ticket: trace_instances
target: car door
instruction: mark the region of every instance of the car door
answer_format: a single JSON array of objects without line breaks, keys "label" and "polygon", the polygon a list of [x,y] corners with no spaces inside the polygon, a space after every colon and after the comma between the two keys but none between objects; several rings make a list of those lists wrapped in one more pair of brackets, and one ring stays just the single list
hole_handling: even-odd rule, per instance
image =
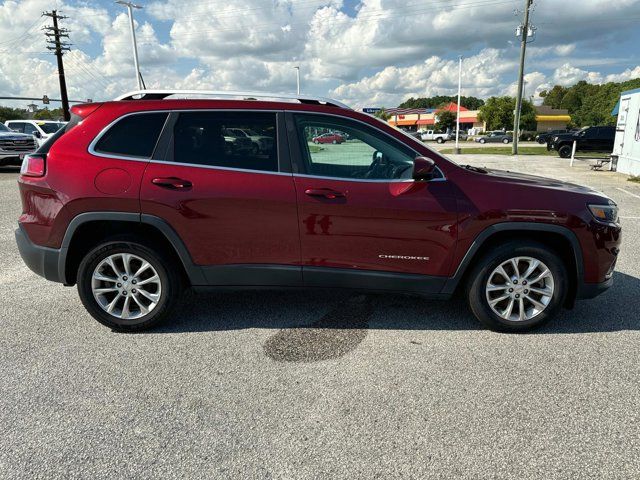
[{"label": "car door", "polygon": [[[173,113],[166,130],[170,136],[164,153],[151,161],[145,173],[140,193],[142,213],[158,217],[169,223],[183,241],[195,264],[201,267],[209,285],[297,285],[301,283],[300,249],[295,190],[286,146],[278,137],[279,113],[260,111],[189,111]],[[233,139],[225,133],[234,129],[251,130],[274,140],[271,148],[262,152],[232,148]]]},{"label": "car door", "polygon": [[[411,177],[414,159],[417,153],[384,132],[363,122],[320,114],[289,114],[287,121],[296,171],[294,175],[297,196],[304,283],[308,285],[350,285],[399,289],[406,279],[409,283],[418,276],[444,276],[449,268],[449,255],[456,242],[456,203],[451,186],[438,169],[435,179],[429,182],[414,182]],[[341,145],[314,145],[311,141],[314,129],[329,128],[346,132],[350,139]]]}]

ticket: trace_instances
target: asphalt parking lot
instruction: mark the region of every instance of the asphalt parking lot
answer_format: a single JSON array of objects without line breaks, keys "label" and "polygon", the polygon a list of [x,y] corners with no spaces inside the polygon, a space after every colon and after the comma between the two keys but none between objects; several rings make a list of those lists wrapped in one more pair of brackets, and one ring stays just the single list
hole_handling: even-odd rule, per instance
[{"label": "asphalt parking lot", "polygon": [[569,169],[568,161],[546,156],[509,157],[477,155],[456,157],[459,162],[528,172],[586,184],[605,192],[619,204],[624,239],[613,288],[595,300],[581,302],[541,330],[525,335],[498,334],[482,329],[460,299],[446,304],[411,297],[350,294],[342,292],[249,292],[188,296],[180,303],[175,322],[151,333],[129,335],[114,333],[98,324],[84,311],[75,290],[45,281],[28,271],[20,259],[12,236],[20,209],[15,169],[0,169],[0,380],[0,478],[254,478],[279,479],[374,478],[563,478],[640,478],[640,186],[613,172],[591,172],[584,161]]}]

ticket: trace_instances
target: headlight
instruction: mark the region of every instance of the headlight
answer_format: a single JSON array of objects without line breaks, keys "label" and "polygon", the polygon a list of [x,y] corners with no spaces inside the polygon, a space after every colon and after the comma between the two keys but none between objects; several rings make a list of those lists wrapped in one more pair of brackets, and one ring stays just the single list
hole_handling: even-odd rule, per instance
[{"label": "headlight", "polygon": [[618,220],[618,207],[615,205],[588,205],[589,209],[596,220],[607,223],[616,223]]}]

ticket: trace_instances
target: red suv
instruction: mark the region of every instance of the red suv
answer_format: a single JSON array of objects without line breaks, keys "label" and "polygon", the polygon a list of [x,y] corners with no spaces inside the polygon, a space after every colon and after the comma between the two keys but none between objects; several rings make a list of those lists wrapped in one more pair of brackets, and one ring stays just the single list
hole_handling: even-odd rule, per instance
[{"label": "red suv", "polygon": [[[189,99],[185,92],[147,91],[121,97],[115,101],[74,106],[72,121],[23,162],[19,181],[23,210],[15,236],[23,259],[34,272],[50,280],[76,286],[87,310],[101,323],[118,330],[142,330],[168,317],[182,289],[238,288],[323,287],[420,294],[439,300],[465,294],[474,314],[493,330],[521,331],[540,325],[577,298],[591,298],[610,287],[621,235],[616,206],[607,196],[587,188],[534,176],[458,165],[386,123],[331,100],[303,97],[235,100],[210,92],[210,99]],[[229,130],[240,129],[271,140],[263,150],[229,148]],[[337,131],[350,135],[349,149],[316,149],[311,142],[318,131]]]}]

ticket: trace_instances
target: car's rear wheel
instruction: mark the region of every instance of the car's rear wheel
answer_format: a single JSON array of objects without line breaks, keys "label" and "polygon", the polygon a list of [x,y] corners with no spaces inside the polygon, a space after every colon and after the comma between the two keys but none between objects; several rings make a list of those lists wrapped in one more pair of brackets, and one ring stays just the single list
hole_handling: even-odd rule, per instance
[{"label": "car's rear wheel", "polygon": [[508,144],[509,143],[509,139],[505,138],[502,142],[505,144]]},{"label": "car's rear wheel", "polygon": [[479,140],[479,143],[484,144],[486,143],[486,140],[483,138]]},{"label": "car's rear wheel", "polygon": [[513,241],[494,249],[480,260],[471,273],[468,284],[468,299],[470,307],[477,318],[492,330],[516,332],[529,330],[542,325],[558,313],[564,303],[567,292],[568,276],[567,269],[559,255],[545,246],[536,242]]},{"label": "car's rear wheel", "polygon": [[337,144],[337,140],[333,140],[332,143],[332,144],[336,145],[334,144]]},{"label": "car's rear wheel", "polygon": [[444,143],[444,139],[440,137],[438,137],[436,141],[437,141],[438,144],[440,144]]},{"label": "car's rear wheel", "polygon": [[82,302],[89,313],[99,322],[115,330],[124,331],[141,331],[155,326],[169,315],[181,291],[180,278],[174,265],[167,258],[162,258],[158,252],[142,244],[127,240],[109,242],[98,246],[88,253],[81,262],[78,273],[78,291]]},{"label": "car's rear wheel", "polygon": [[568,145],[562,145],[558,150],[559,156],[562,158],[570,158],[571,156],[572,151],[572,147]]}]

